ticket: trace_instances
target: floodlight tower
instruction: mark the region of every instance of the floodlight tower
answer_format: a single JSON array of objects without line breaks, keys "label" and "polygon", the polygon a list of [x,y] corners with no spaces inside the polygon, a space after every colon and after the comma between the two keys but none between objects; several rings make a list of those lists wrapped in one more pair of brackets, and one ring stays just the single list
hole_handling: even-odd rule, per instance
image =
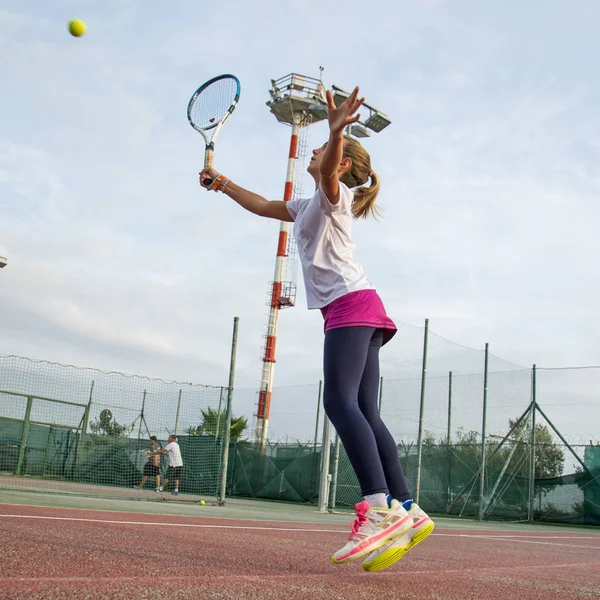
[{"label": "floodlight tower", "polygon": [[[299,142],[301,129],[327,118],[326,90],[321,80],[293,73],[276,80],[271,80],[270,100],[266,103],[279,122],[290,125],[292,129],[288,158],[287,172],[283,199],[287,202],[299,193],[301,186],[294,186],[294,180],[296,161],[299,155]],[[293,240],[289,233],[289,222],[281,222],[277,248],[274,277],[270,285],[268,305],[269,315],[263,359],[263,366],[256,415],[256,441],[264,448],[266,444],[271,403],[279,312],[283,308],[294,306],[296,293],[296,281],[283,281],[285,270],[286,260],[295,248]],[[369,130],[377,133],[392,123],[386,115],[368,104],[363,104],[369,113],[366,119],[349,126],[348,134],[359,138],[371,136]],[[336,86],[332,86],[333,99],[337,107],[351,94]],[[300,142],[300,154],[307,151]]]},{"label": "floodlight tower", "polygon": [[[266,104],[279,122],[291,126],[291,135],[283,199],[286,203],[300,190],[300,186],[294,186],[295,169],[299,151],[299,143],[301,129],[327,118],[326,91],[321,80],[293,73],[276,80],[271,80],[272,87],[269,91],[271,98]],[[273,281],[270,283],[268,300],[269,314],[264,350],[262,372],[256,414],[256,441],[264,448],[267,439],[273,381],[279,313],[281,309],[294,306],[296,294],[296,281],[283,281],[286,268],[286,260],[294,248],[290,230],[290,222],[281,222],[278,240]],[[301,146],[300,150],[306,152]]]}]

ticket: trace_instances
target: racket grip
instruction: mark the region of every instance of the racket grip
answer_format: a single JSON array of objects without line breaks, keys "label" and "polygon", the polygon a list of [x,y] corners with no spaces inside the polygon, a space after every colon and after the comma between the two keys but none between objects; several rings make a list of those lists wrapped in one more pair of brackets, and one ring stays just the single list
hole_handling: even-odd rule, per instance
[{"label": "racket grip", "polygon": [[207,146],[205,150],[204,165],[204,169],[207,169],[212,167],[213,163],[214,151],[214,147],[211,142],[211,144]]},{"label": "racket grip", "polygon": [[[213,163],[214,149],[212,143],[206,147],[204,161],[204,169],[211,168]],[[204,186],[210,186],[213,181],[211,178],[205,178],[202,182]]]},{"label": "racket grip", "polygon": [[[214,145],[211,141],[211,143],[207,144],[205,149],[204,164],[204,169],[208,169],[212,167],[214,154]],[[207,177],[202,180],[202,185],[208,188],[212,183],[214,179]]]}]

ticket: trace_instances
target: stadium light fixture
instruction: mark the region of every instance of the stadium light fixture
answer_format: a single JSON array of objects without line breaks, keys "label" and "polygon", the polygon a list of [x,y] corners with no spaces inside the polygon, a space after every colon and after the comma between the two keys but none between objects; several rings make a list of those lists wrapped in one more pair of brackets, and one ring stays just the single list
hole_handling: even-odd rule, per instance
[{"label": "stadium light fixture", "polygon": [[7,264],[8,261],[7,260],[5,257],[0,257],[0,268],[4,268]]},{"label": "stadium light fixture", "polygon": [[345,100],[350,96],[350,93],[338,87],[339,86],[332,85],[333,94],[333,99],[336,106],[338,106]]},{"label": "stadium light fixture", "polygon": [[367,128],[358,122],[357,124],[352,125],[350,129],[350,133],[357,138],[363,138],[370,137],[371,134]]},{"label": "stadium light fixture", "polygon": [[381,132],[385,128],[391,124],[391,120],[385,115],[379,111],[375,111],[364,123],[365,127],[366,127],[377,133]]},{"label": "stadium light fixture", "polygon": [[[363,103],[363,106],[369,113],[367,118],[360,121],[347,129],[348,133],[358,138],[362,138],[371,136],[369,130],[378,133],[391,124],[391,120],[382,112],[367,103]],[[350,96],[350,93],[335,85],[332,85],[334,103],[338,106],[347,98]]]}]

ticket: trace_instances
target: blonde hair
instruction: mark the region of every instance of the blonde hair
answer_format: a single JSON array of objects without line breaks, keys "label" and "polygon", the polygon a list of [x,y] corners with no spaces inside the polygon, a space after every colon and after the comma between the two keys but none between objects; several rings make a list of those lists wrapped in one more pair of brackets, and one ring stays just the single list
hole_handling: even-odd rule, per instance
[{"label": "blonde hair", "polygon": [[[380,182],[378,177],[372,170],[371,165],[370,156],[358,141],[353,138],[348,136],[344,136],[344,141],[343,158],[350,158],[352,162],[351,168],[340,177],[340,181],[350,188],[354,188],[354,199],[352,205],[352,211],[354,218],[367,218],[370,216],[377,217],[380,213],[376,204],[376,198],[379,192],[380,186]],[[368,186],[364,185],[370,180],[371,184]]]}]

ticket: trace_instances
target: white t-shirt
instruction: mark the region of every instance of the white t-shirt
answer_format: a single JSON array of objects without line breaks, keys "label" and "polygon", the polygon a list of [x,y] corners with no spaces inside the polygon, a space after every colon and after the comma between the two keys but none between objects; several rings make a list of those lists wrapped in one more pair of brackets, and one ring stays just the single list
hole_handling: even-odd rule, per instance
[{"label": "white t-shirt", "polygon": [[168,453],[169,462],[169,466],[174,467],[179,467],[183,465],[180,448],[177,442],[169,442],[165,447],[165,449]]},{"label": "white t-shirt", "polygon": [[312,198],[291,200],[286,203],[288,211],[294,220],[293,230],[303,271],[308,309],[323,308],[335,300],[351,292],[373,288],[362,267],[353,257],[354,245],[351,235],[353,217],[351,209],[354,193],[344,184],[340,182],[339,187],[340,198],[338,204],[331,204],[320,185]]}]

